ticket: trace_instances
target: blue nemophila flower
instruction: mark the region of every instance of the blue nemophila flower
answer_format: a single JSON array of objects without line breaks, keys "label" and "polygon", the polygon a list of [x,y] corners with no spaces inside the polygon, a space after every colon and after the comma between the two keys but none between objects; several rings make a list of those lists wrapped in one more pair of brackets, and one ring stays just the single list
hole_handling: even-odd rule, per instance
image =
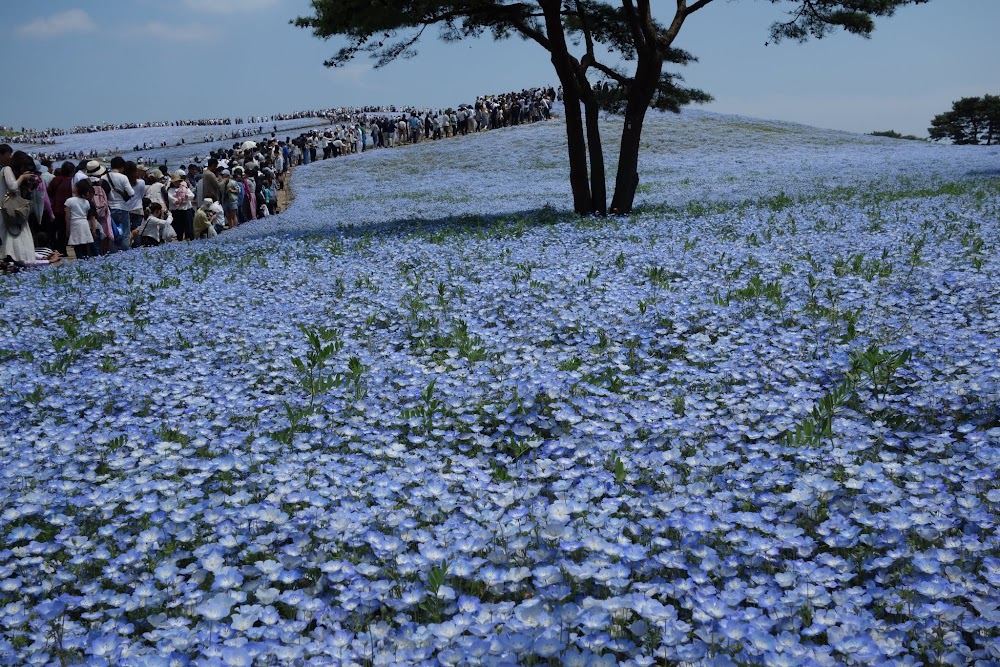
[{"label": "blue nemophila flower", "polygon": [[[301,167],[292,214],[243,226],[216,241],[113,256],[43,274],[20,275],[2,306],[8,322],[32,321],[41,301],[52,318],[0,335],[0,381],[17,388],[1,415],[0,636],[23,663],[48,650],[38,635],[63,622],[64,645],[84,654],[97,637],[118,636],[122,663],[173,654],[178,664],[263,661],[515,664],[529,654],[566,664],[739,661],[797,663],[989,661],[1000,571],[991,553],[1000,498],[990,473],[1000,462],[1000,436],[996,430],[997,260],[988,245],[998,232],[988,183],[965,176],[995,159],[989,152],[858,137],[779,124],[764,138],[739,119],[686,112],[679,116],[651,114],[650,131],[691,139],[644,158],[642,200],[656,208],[669,190],[671,213],[646,211],[628,220],[539,223],[519,212],[567,197],[561,169],[519,169],[496,179],[468,179],[478,150],[529,151],[538,161],[561,164],[550,126],[469,137],[469,144],[446,142]],[[110,342],[150,337],[166,344],[77,355],[63,374],[41,370],[75,330]],[[332,381],[314,395],[298,364],[323,343],[332,347],[314,372]],[[387,172],[414,176],[380,195],[378,208],[356,194]],[[945,637],[950,655],[910,637]],[[910,359],[892,371],[884,354],[905,351]],[[726,142],[712,141],[708,126],[733,130]],[[832,397],[830,433],[816,430]],[[469,215],[462,224],[420,220]]]},{"label": "blue nemophila flower", "polygon": [[197,612],[205,619],[211,621],[220,621],[228,616],[235,600],[227,594],[220,593],[205,601],[197,607]]},{"label": "blue nemophila flower", "polygon": [[254,656],[246,646],[239,647],[233,646],[223,646],[221,656],[223,664],[227,667],[248,667],[253,664]]},{"label": "blue nemophila flower", "polygon": [[66,609],[65,601],[58,599],[47,600],[36,606],[34,610],[38,617],[45,621],[50,621],[54,620],[63,614]]},{"label": "blue nemophila flower", "polygon": [[833,626],[827,629],[827,636],[830,641],[830,645],[837,651],[853,660],[859,660],[867,662],[874,660],[880,653],[878,647],[869,635],[858,632],[851,632],[839,626]]},{"label": "blue nemophila flower", "polygon": [[116,653],[118,647],[121,642],[121,638],[115,635],[109,634],[105,634],[91,640],[89,647],[89,654],[99,657],[108,658]]}]

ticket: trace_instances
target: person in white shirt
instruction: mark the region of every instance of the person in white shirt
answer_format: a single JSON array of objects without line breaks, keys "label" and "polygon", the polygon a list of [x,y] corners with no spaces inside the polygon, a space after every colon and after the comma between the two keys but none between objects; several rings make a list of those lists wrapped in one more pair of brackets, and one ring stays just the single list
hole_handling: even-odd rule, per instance
[{"label": "person in white shirt", "polygon": [[72,178],[72,186],[74,187],[82,180],[88,179],[87,166],[90,162],[83,160],[78,164],[77,169]]},{"label": "person in white shirt", "polygon": [[94,233],[97,224],[96,215],[89,200],[93,193],[93,187],[89,180],[82,180],[74,188],[75,196],[68,198],[65,203],[65,211],[68,245],[73,247],[76,257],[80,259],[91,256],[91,250],[94,239]]},{"label": "person in white shirt", "polygon": [[177,236],[173,229],[173,220],[168,210],[165,218],[160,217],[165,213],[163,207],[159,202],[154,202],[149,205],[148,215],[140,226],[131,232],[133,246],[139,245],[144,246],[156,246],[169,241],[176,240]]},{"label": "person in white shirt", "polygon": [[129,176],[130,181],[134,181],[134,194],[126,203],[129,213],[130,225],[129,223],[128,235],[145,220],[143,200],[145,196],[147,186],[145,180],[147,168],[142,165],[136,165],[134,162],[128,161],[125,174]]},{"label": "person in white shirt", "polygon": [[134,189],[129,178],[125,172],[128,164],[121,156],[115,156],[111,161],[111,170],[103,177],[110,185],[110,191],[108,195],[108,203],[111,217],[115,231],[115,240],[120,250],[127,247],[130,231],[129,207],[128,203],[134,195]]},{"label": "person in white shirt", "polygon": [[145,180],[146,185],[144,198],[150,202],[158,202],[163,209],[168,209],[168,199],[166,190],[165,179],[162,173],[159,169],[152,169],[147,174]]},{"label": "person in white shirt", "polygon": [[41,177],[45,184],[47,190],[55,176],[55,175],[51,170],[51,162],[47,161],[40,162],[41,168],[39,169]]}]

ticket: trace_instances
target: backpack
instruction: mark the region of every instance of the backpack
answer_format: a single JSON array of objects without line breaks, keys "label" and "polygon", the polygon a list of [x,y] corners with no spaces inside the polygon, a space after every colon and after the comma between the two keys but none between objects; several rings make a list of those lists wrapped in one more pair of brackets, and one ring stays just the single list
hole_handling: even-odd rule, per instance
[{"label": "backpack", "polygon": [[93,194],[91,201],[94,208],[94,212],[95,216],[102,225],[110,218],[110,209],[107,194],[102,187],[97,187],[93,189]]},{"label": "backpack", "polygon": [[108,195],[103,187],[94,187],[92,196],[90,200],[92,211],[101,229],[108,238],[116,238],[115,231],[112,227],[110,216],[110,211]]}]

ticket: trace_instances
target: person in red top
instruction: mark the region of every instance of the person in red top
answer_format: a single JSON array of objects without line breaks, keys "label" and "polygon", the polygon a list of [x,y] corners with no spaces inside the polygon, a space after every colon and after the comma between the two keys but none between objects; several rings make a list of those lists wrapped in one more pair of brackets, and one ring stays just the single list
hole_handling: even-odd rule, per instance
[{"label": "person in red top", "polygon": [[68,161],[63,163],[49,185],[48,190],[54,216],[53,232],[55,240],[53,248],[65,257],[67,250],[67,239],[65,221],[65,201],[74,195],[72,182],[76,169],[73,163]]}]

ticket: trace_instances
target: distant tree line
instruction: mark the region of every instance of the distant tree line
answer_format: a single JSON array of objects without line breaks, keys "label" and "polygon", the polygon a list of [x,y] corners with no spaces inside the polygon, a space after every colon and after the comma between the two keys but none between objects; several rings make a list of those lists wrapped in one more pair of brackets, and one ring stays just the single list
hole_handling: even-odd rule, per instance
[{"label": "distant tree line", "polygon": [[893,130],[886,130],[884,131],[874,131],[870,133],[870,136],[884,137],[897,139],[910,140],[916,140],[921,141],[922,139],[914,135],[905,135]]},{"label": "distant tree line", "polygon": [[982,97],[966,97],[954,102],[950,111],[935,116],[929,129],[929,135],[932,140],[949,140],[956,145],[992,145],[1000,143],[1000,96],[987,94]]}]

